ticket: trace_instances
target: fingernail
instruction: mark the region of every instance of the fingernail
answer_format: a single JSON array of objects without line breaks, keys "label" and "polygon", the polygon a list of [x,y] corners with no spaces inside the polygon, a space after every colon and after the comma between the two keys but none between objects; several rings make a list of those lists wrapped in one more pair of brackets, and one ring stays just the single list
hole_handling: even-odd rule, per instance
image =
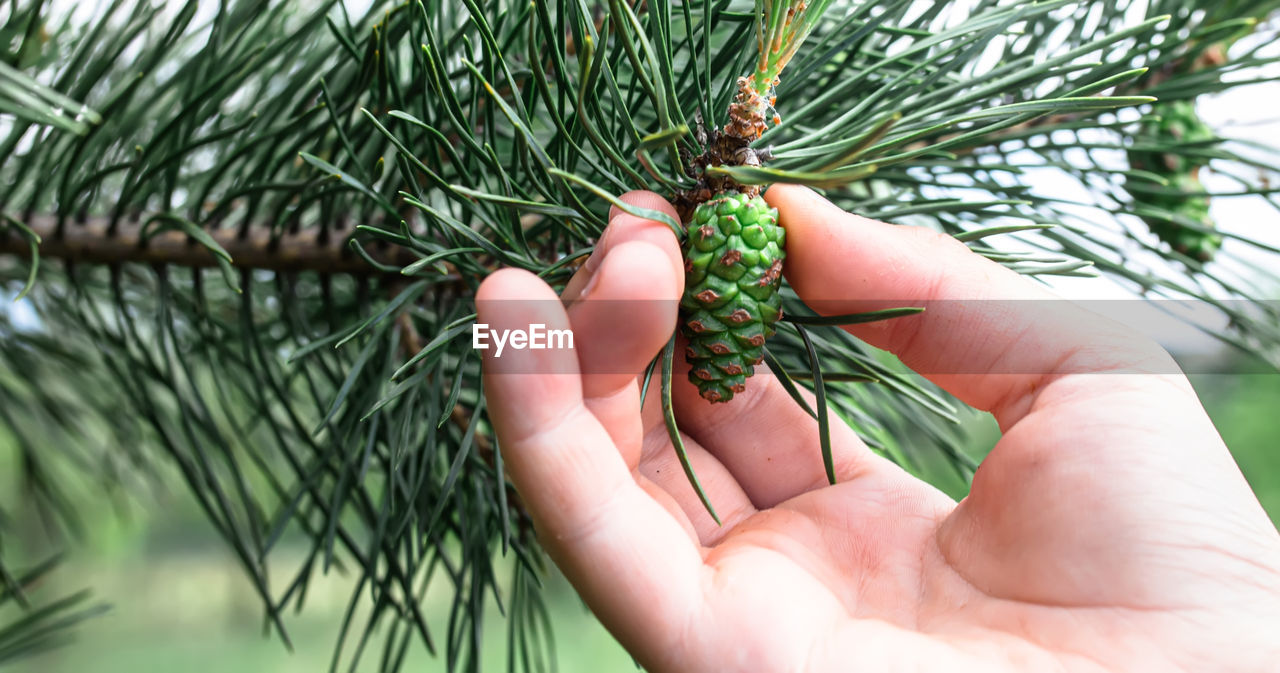
[{"label": "fingernail", "polygon": [[[612,231],[612,227],[606,229],[602,236],[597,242],[592,253],[584,263],[584,267],[589,272],[594,274],[600,263],[607,252],[608,242]],[[594,281],[594,275],[591,280]]]},{"label": "fingernail", "polygon": [[[598,269],[592,269],[587,282],[580,291],[577,300],[588,299],[597,284],[599,276],[601,275]],[[605,254],[601,253],[601,258],[603,258]]]}]

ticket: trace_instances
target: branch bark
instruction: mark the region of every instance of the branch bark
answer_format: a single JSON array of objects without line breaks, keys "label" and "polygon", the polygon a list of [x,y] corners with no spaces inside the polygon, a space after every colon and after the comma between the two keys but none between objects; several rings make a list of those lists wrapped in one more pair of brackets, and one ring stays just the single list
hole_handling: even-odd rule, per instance
[{"label": "branch bark", "polygon": [[[180,231],[163,231],[143,238],[143,221],[119,221],[112,234],[108,217],[93,217],[80,222],[68,222],[58,231],[58,218],[50,215],[34,215],[22,222],[42,239],[37,249],[42,258],[61,259],[72,263],[105,264],[141,263],[190,267],[213,267],[218,264],[215,255]],[[347,247],[350,236],[347,232],[322,232],[318,229],[307,229],[275,236],[260,227],[241,237],[238,229],[209,229],[209,235],[226,250],[237,268],[366,275],[384,273]],[[376,241],[366,252],[377,262],[399,268],[417,259],[409,250]],[[13,228],[0,226],[0,255],[30,256],[29,242]]]}]

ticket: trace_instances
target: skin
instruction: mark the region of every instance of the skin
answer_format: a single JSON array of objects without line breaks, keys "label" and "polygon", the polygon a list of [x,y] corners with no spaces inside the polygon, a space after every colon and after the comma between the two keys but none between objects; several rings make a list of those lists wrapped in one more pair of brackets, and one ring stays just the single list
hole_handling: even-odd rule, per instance
[{"label": "skin", "polygon": [[[637,379],[674,329],[684,275],[677,240],[664,225],[615,212],[601,245],[560,296],[524,270],[502,270],[486,278],[477,295],[479,320],[499,329],[573,327],[576,350],[521,351],[485,361],[485,393],[506,466],[547,550],[604,624],[648,671],[1265,671],[1280,661],[1280,537],[1262,510],[1184,377],[1161,347],[1064,301],[989,302],[948,300],[1055,300],[1047,290],[927,229],[883,224],[843,212],[806,188],[776,185],[765,194],[788,233],[786,277],[801,297],[829,315],[929,300],[929,309],[916,316],[849,328],[851,333],[899,358],[967,403],[996,415],[1003,437],[977,471],[970,495],[959,504],[871,451],[838,417],[831,420],[838,485],[826,486],[815,424],[764,370],[732,403],[711,406],[677,370],[673,399],[693,464],[725,524],[712,523],[681,472],[652,394],[642,410]],[[655,193],[625,194],[630,204],[675,212]],[[648,300],[622,311],[586,298]]]}]

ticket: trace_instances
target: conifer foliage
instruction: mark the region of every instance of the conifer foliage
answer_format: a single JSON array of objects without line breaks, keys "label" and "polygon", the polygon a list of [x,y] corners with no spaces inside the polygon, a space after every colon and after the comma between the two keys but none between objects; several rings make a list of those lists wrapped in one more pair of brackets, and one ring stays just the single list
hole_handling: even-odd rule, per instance
[{"label": "conifer foliage", "polygon": [[[409,648],[427,648],[456,670],[477,668],[484,615],[498,608],[508,621],[511,669],[542,670],[555,653],[538,580],[547,570],[529,521],[505,480],[470,341],[473,291],[499,267],[522,267],[561,287],[603,231],[610,205],[665,221],[683,236],[683,223],[617,202],[615,195],[639,187],[670,195],[685,216],[726,190],[747,194],[773,183],[810,184],[850,211],[897,223],[930,225],[1017,272],[1038,276],[1108,276],[1146,297],[1205,299],[1231,319],[1220,338],[1276,363],[1280,316],[1266,302],[1258,257],[1280,253],[1245,227],[1213,227],[1201,213],[1207,201],[1258,195],[1274,202],[1277,149],[1248,147],[1188,120],[1197,98],[1262,79],[1277,58],[1273,0],[674,0],[389,0],[361,10],[340,2],[109,2],[95,8],[15,0],[0,4],[0,295],[22,301],[0,312],[0,436],[15,447],[20,486],[56,532],[75,535],[79,520],[66,474],[96,481],[103,499],[145,490],[149,475],[177,474],[261,596],[266,624],[287,642],[287,612],[304,606],[312,579],[339,570],[356,579],[333,666],[398,671]],[[912,470],[943,461],[968,480],[976,461],[956,448],[962,405],[834,326],[910,313],[910,305],[873,315],[819,318],[783,284],[775,295],[784,318],[759,357],[788,388],[813,387],[822,419],[828,407],[852,423],[869,445]],[[9,517],[0,512],[0,662],[50,646],[60,629],[91,613],[82,599],[56,600],[29,589],[52,566],[14,555]],[[430,586],[454,596],[447,620],[425,614],[418,604]],[[280,565],[272,551],[301,541],[309,552],[294,568]],[[652,370],[670,398],[670,346]],[[1234,186],[1210,192],[1201,174],[1210,171]]]}]

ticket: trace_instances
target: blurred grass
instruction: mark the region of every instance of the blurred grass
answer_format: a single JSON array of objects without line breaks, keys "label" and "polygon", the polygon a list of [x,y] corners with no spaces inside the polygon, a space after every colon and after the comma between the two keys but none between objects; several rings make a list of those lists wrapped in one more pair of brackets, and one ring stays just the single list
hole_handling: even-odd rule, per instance
[{"label": "blurred grass", "polygon": [[1219,431],[1262,505],[1276,525],[1280,527],[1280,374],[1198,374],[1188,376]]},{"label": "blurred grass", "polygon": [[[20,661],[11,670],[15,673],[136,673],[140,671],[180,671],[187,673],[254,671],[277,673],[314,673],[328,671],[340,620],[350,596],[350,582],[335,575],[315,581],[303,612],[286,620],[296,651],[290,654],[275,635],[263,636],[261,606],[255,593],[221,547],[193,537],[192,548],[182,551],[139,550],[138,554],[109,561],[73,563],[59,571],[64,581],[93,586],[98,597],[114,606],[110,613],[81,627],[74,643],[47,654]],[[631,659],[584,607],[561,577],[551,579],[547,600],[555,625],[562,673],[636,670]],[[486,628],[484,670],[506,670],[505,626],[491,603]],[[442,591],[428,597],[423,606],[436,630],[433,636],[440,643],[450,607]],[[444,671],[443,658],[432,658],[415,642],[404,671]],[[358,670],[375,670],[382,641],[374,640]],[[348,639],[347,654],[354,648],[356,637]],[[363,628],[363,616],[358,614],[355,629]]]},{"label": "blurred grass", "polygon": [[[97,518],[87,519],[89,534],[54,577],[59,586],[40,590],[51,595],[90,586],[98,599],[113,604],[112,612],[81,627],[73,645],[19,662],[5,670],[14,673],[130,673],[167,670],[194,673],[235,670],[287,673],[326,672],[350,588],[350,582],[336,573],[316,581],[303,612],[287,620],[297,650],[291,655],[274,635],[263,636],[260,601],[227,552],[177,486],[169,495],[149,495],[127,508],[129,521],[123,523],[110,507],[97,507]],[[1280,374],[1208,374],[1191,376],[1198,393],[1273,522],[1280,519]],[[548,578],[547,602],[555,628],[560,672],[635,672],[634,662],[585,609],[562,577]],[[506,670],[506,627],[491,604],[483,670]],[[972,421],[970,452],[982,456],[999,435],[989,415]],[[11,452],[0,436],[0,505],[15,506]],[[447,598],[442,587],[428,594],[425,609],[439,632],[447,619]],[[942,464],[920,466],[953,495],[963,495],[963,484]],[[415,645],[407,671],[441,671],[444,665]],[[301,550],[282,550],[277,582],[301,559]],[[359,670],[372,670],[375,661],[366,660]],[[35,537],[30,529],[21,531],[23,537]],[[82,504],[98,496],[84,494]]]}]

